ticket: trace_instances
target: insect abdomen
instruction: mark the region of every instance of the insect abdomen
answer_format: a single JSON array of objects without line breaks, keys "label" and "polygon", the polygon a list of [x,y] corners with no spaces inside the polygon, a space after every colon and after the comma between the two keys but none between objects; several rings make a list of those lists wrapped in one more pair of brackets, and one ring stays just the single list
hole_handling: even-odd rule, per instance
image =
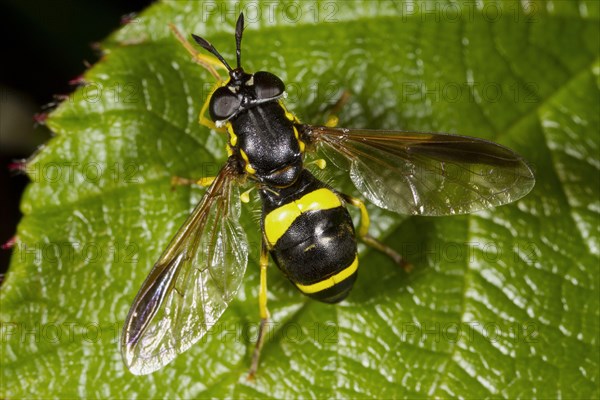
[{"label": "insect abdomen", "polygon": [[263,228],[273,258],[279,267],[286,275],[305,295],[324,302],[333,303],[343,300],[348,294],[356,279],[358,263],[355,234],[351,218],[339,196],[305,171],[300,183],[302,187],[297,191],[293,199],[265,212],[263,216]]}]

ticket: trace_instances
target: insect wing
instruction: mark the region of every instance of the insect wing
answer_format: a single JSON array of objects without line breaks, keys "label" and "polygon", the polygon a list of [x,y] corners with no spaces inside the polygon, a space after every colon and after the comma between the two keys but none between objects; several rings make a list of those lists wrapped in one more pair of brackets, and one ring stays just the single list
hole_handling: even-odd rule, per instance
[{"label": "insect wing", "polygon": [[535,181],[533,173],[523,158],[508,148],[486,140],[449,134],[375,130],[358,130],[308,126],[305,131],[309,142],[316,143],[337,166],[348,170],[353,183],[362,194],[379,207],[400,213],[435,216],[468,213],[513,202],[524,196],[533,188]]},{"label": "insect wing", "polygon": [[217,321],[232,300],[240,286],[247,265],[248,251],[247,239],[239,223],[240,206],[232,170],[227,164],[220,172],[203,197],[152,269],[137,295],[125,322],[121,343],[121,351],[125,362],[132,373],[140,375],[150,373],[161,368],[198,341]]}]

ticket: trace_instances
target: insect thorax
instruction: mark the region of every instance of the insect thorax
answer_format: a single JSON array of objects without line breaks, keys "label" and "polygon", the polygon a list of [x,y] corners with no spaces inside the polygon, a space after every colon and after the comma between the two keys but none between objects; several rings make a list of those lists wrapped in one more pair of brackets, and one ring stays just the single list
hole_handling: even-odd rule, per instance
[{"label": "insect thorax", "polygon": [[256,106],[242,112],[231,121],[231,128],[235,135],[236,147],[245,166],[246,172],[265,184],[278,187],[288,186],[296,180],[302,170],[302,154],[294,123],[289,117],[285,110],[278,101],[271,101]]}]

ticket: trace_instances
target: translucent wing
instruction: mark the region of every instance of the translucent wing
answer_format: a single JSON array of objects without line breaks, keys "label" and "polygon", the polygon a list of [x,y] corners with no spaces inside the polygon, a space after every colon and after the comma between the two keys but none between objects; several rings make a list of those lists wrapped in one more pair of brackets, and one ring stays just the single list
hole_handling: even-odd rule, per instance
[{"label": "translucent wing", "polygon": [[309,143],[316,143],[337,166],[348,169],[353,183],[362,194],[377,206],[400,213],[436,216],[468,213],[512,202],[524,196],[533,188],[535,181],[533,173],[522,157],[505,147],[486,140],[449,134],[372,130],[358,130],[322,127],[304,126],[303,135]]},{"label": "translucent wing", "polygon": [[239,223],[239,197],[234,189],[234,168],[228,163],[222,169],[194,210],[180,229],[153,268],[138,293],[125,322],[121,343],[121,350],[125,363],[133,374],[146,374],[161,368],[198,341],[217,321],[233,298],[239,288],[247,265],[248,249],[246,236]]}]

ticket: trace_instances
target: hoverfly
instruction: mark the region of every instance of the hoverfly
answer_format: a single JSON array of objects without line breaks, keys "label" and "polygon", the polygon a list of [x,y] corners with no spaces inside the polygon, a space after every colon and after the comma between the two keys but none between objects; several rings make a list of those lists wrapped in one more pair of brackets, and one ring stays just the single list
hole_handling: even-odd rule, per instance
[{"label": "hoverfly", "polygon": [[[208,190],[156,263],[136,296],[125,323],[121,341],[121,350],[125,363],[133,374],[147,374],[161,368],[198,341],[219,319],[239,289],[248,262],[248,247],[245,234],[239,222],[240,198],[236,188],[239,183],[249,181],[257,188],[262,201],[259,306],[261,321],[250,373],[255,374],[269,314],[267,307],[267,269],[269,254],[288,279],[306,296],[328,303],[340,302],[347,296],[357,277],[357,238],[389,255],[399,264],[406,265],[400,255],[368,234],[369,218],[363,202],[338,191],[318,179],[305,168],[304,155],[318,148],[330,155],[335,165],[347,169],[355,186],[369,201],[382,208],[404,214],[436,216],[468,213],[512,202],[526,195],[534,185],[534,176],[524,159],[506,147],[481,139],[448,134],[340,128],[302,124],[284,105],[285,85],[276,75],[263,71],[248,74],[241,66],[241,42],[245,19],[240,13],[235,30],[237,65],[234,69],[206,39],[192,35],[196,43],[214,56],[201,55],[172,27],[178,38],[199,63],[218,79],[218,83],[202,108],[200,122],[227,135],[228,159],[217,175],[200,181]],[[356,232],[347,205],[357,206],[362,216]],[[214,67],[226,67],[229,77],[223,81]],[[204,117],[207,110],[211,120]]]}]

